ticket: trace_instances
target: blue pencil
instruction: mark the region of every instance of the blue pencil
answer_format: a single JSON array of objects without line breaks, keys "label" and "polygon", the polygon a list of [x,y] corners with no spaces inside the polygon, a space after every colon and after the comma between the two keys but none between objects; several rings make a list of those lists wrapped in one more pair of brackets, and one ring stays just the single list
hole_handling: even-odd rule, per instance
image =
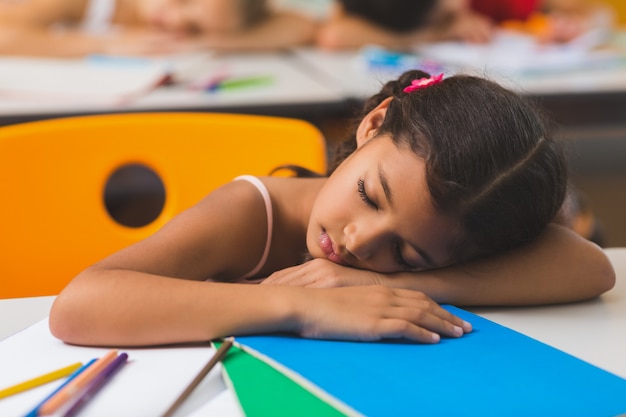
[{"label": "blue pencil", "polygon": [[45,403],[60,390],[65,386],[73,379],[86,369],[97,360],[94,358],[78,369],[67,378],[67,380],[51,393],[28,413],[23,417],[37,417],[41,406]]},{"label": "blue pencil", "polygon": [[121,353],[105,368],[95,377],[91,384],[87,387],[76,401],[63,415],[63,417],[70,417],[75,416],[78,412],[113,376],[126,362],[128,357],[127,353]]}]

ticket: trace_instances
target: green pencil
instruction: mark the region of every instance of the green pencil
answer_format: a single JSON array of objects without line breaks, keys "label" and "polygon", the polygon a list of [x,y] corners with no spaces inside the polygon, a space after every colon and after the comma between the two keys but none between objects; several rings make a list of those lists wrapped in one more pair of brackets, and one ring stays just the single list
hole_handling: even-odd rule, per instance
[{"label": "green pencil", "polygon": [[254,87],[268,85],[272,83],[275,77],[268,75],[258,76],[246,77],[227,79],[223,80],[213,87],[208,89],[211,91],[218,90],[218,91],[225,90],[233,90],[243,88]]}]

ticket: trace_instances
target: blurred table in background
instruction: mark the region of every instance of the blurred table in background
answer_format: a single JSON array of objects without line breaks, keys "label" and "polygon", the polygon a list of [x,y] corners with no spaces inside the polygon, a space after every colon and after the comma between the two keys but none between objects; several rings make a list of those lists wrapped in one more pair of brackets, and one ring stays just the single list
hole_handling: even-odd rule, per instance
[{"label": "blurred table in background", "polygon": [[[542,70],[533,62],[534,68],[504,73],[493,69],[488,62],[474,67],[445,64],[419,54],[394,54],[370,48],[352,52],[326,52],[311,48],[299,48],[281,53],[227,54],[220,55],[209,53],[164,58],[171,71],[170,82],[156,88],[148,89],[127,100],[116,101],[92,99],[67,100],[62,97],[24,97],[2,94],[3,67],[0,61],[0,125],[57,117],[97,113],[178,111],[223,112],[259,114],[301,118],[316,124],[331,143],[345,138],[354,115],[364,99],[377,92],[383,83],[395,77],[408,66],[420,66],[431,72],[468,72],[489,77],[533,99],[556,121],[559,133],[571,146],[572,176],[605,226],[608,246],[626,246],[626,218],[623,214],[626,203],[626,84],[626,33],[618,33],[612,41],[618,52],[611,48],[609,55],[600,53],[584,57],[568,52],[562,56],[571,61]],[[260,82],[240,83],[240,87],[214,90],[204,87],[221,78],[232,80],[260,79]],[[489,58],[500,64],[511,66],[516,53],[514,49],[505,57],[493,53]],[[104,60],[105,65],[117,66],[117,59]],[[54,83],[58,81],[51,76],[37,81]],[[67,88],[74,87],[79,80],[70,80]]]},{"label": "blurred table in background", "polygon": [[[99,113],[167,111],[205,111],[276,115],[299,118],[332,113],[344,107],[344,97],[330,85],[308,74],[293,63],[292,55],[288,53],[215,55],[209,53],[170,57],[154,60],[136,58],[104,57],[69,60],[32,60],[39,68],[35,74],[51,74],[48,79],[37,81],[45,88],[47,83],[56,85],[55,95],[45,94],[38,95],[30,90],[27,95],[12,91],[7,95],[0,80],[0,125],[57,117]],[[119,83],[133,82],[141,88],[141,83],[128,79],[138,66],[150,67],[145,71],[145,77],[155,77],[151,68],[159,64],[168,75],[169,82],[154,88],[146,88],[127,97],[106,94],[106,88],[93,88],[95,94],[76,94],[72,80],[61,80],[57,70],[57,77],[50,70],[66,64],[72,69],[74,77],[85,78],[88,82],[99,75],[103,78],[117,77]],[[59,82],[66,82],[68,93],[66,98],[59,94]],[[229,88],[211,88],[211,84],[217,84],[221,81],[229,81]],[[0,58],[0,77],[14,74],[3,74],[2,62]],[[106,82],[114,83],[114,78]]]}]

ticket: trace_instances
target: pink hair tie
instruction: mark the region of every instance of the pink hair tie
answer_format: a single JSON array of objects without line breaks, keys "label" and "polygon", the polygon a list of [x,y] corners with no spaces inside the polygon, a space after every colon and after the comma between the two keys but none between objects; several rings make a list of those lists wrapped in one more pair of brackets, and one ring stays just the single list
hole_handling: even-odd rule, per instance
[{"label": "pink hair tie", "polygon": [[413,80],[410,85],[404,88],[403,91],[406,93],[410,93],[427,87],[441,82],[443,78],[444,74],[442,72],[441,74],[429,77],[430,78],[422,78]]}]

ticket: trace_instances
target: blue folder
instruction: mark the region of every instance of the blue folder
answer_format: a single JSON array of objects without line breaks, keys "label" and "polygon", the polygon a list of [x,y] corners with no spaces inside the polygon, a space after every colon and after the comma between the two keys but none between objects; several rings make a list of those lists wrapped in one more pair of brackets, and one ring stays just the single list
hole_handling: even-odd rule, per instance
[{"label": "blue folder", "polygon": [[449,311],[473,324],[474,332],[458,339],[443,339],[439,344],[427,345],[409,343],[405,341],[387,341],[372,343],[314,340],[282,335],[237,337],[237,342],[252,354],[265,356],[298,374],[310,384],[365,416],[400,416],[508,417],[551,416],[612,417],[626,413],[626,380],[529,337],[458,308],[446,306]]}]

